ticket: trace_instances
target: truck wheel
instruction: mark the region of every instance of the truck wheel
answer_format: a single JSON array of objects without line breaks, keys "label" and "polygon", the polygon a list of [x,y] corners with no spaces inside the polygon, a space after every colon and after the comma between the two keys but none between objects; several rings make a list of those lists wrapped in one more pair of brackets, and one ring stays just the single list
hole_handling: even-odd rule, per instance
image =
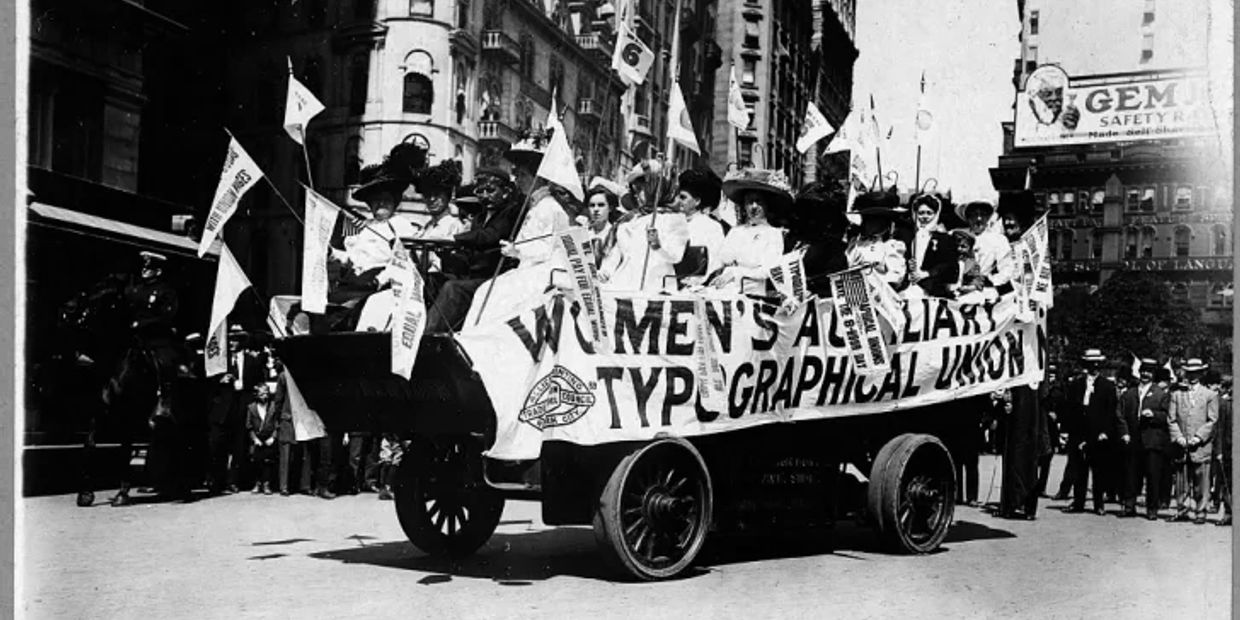
[{"label": "truck wheel", "polygon": [[464,438],[437,438],[433,440],[422,438],[413,442],[398,468],[394,488],[394,502],[400,524],[410,542],[429,555],[456,558],[471,555],[488,540],[499,523],[504,507],[504,498],[495,490],[487,486],[483,479],[480,446]]},{"label": "truck wheel", "polygon": [[922,434],[905,434],[892,439],[880,452],[871,471],[868,503],[881,539],[896,550],[909,553],[929,553],[939,547],[951,523],[954,510],[955,484],[955,468],[949,452],[937,438]]},{"label": "truck wheel", "polygon": [[641,581],[673,578],[691,564],[703,545],[711,521],[713,488],[705,463],[695,448],[682,438],[657,439],[622,459],[613,471],[602,493],[593,521],[595,535],[605,559],[614,567]]}]

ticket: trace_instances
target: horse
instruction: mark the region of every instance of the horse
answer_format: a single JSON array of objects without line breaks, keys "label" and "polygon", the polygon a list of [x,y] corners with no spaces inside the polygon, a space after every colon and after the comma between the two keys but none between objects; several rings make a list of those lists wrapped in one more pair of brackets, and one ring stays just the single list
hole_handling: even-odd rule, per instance
[{"label": "horse", "polygon": [[126,279],[113,275],[65,304],[61,310],[60,321],[70,337],[75,359],[91,368],[92,385],[87,388],[99,396],[89,409],[87,433],[83,448],[83,467],[77,499],[77,506],[88,507],[94,503],[91,475],[96,458],[96,442],[102,431],[107,430],[115,434],[126,458],[121,470],[120,490],[110,499],[113,506],[122,506],[131,502],[129,495],[133,480],[128,464],[134,453],[134,444],[149,437],[154,445],[157,434],[168,436],[177,425],[171,404],[174,400],[177,382],[160,378],[169,376],[168,365],[180,358],[179,344],[171,337],[152,339],[132,330],[133,309],[125,302]]}]

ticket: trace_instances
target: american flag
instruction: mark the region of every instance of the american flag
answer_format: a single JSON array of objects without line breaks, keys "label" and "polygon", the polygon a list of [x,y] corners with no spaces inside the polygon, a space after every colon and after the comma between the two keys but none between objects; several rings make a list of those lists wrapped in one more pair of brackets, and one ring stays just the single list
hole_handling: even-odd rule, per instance
[{"label": "american flag", "polygon": [[341,209],[341,213],[343,217],[342,232],[344,236],[354,236],[359,234],[366,229],[367,222],[364,218],[346,209]]}]

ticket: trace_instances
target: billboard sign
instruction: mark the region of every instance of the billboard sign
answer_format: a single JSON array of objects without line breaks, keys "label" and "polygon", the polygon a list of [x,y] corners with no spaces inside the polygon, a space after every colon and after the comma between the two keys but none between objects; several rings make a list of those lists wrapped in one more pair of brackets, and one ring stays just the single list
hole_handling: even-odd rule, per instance
[{"label": "billboard sign", "polygon": [[1154,72],[1073,78],[1057,65],[1044,65],[1030,73],[1021,92],[1017,92],[1015,142],[1016,148],[1191,137],[1213,134],[1216,130],[1209,99],[1207,76],[1203,73],[1181,72]]}]

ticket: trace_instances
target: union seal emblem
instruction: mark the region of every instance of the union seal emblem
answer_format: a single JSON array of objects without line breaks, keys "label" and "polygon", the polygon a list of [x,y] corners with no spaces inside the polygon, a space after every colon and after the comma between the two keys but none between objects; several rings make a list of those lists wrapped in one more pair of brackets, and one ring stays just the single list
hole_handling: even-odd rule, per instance
[{"label": "union seal emblem", "polygon": [[547,375],[537,381],[527,396],[519,415],[519,420],[541,430],[551,427],[569,425],[581,418],[596,403],[592,385],[588,385],[565,367],[556,365]]}]

